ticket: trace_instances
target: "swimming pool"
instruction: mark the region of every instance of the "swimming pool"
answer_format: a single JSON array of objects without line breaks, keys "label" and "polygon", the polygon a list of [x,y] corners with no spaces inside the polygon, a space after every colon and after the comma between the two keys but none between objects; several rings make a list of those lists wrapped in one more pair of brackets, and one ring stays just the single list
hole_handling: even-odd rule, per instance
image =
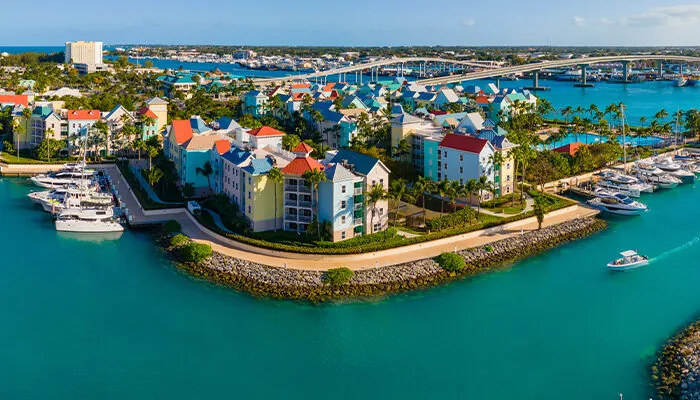
[{"label": "swimming pool", "polygon": [[[609,141],[608,137],[587,133],[575,134],[577,133],[571,133],[562,139],[547,145],[546,148],[551,150],[571,143],[580,142],[585,144],[589,144],[605,142]],[[651,136],[646,137],[625,137],[625,143],[637,146],[654,146],[662,142],[662,138]],[[618,136],[618,141],[622,143],[622,138]]]}]

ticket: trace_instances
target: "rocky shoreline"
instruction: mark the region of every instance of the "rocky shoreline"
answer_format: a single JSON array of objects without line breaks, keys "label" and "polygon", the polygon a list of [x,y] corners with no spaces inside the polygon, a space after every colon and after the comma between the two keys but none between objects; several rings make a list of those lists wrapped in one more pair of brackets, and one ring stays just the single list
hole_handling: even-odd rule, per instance
[{"label": "rocky shoreline", "polygon": [[669,340],[660,352],[657,360],[652,369],[652,377],[657,393],[664,399],[672,399],[693,400],[700,399],[700,319]]},{"label": "rocky shoreline", "polygon": [[197,264],[180,262],[176,251],[170,253],[179,266],[193,275],[221,284],[251,293],[256,296],[320,302],[341,298],[354,298],[373,297],[431,287],[439,284],[474,275],[493,268],[552,248],[563,243],[585,237],[605,228],[607,224],[602,220],[592,217],[572,220],[561,224],[526,233],[521,236],[498,241],[486,246],[468,249],[457,253],[465,259],[466,267],[456,272],[449,272],[442,268],[432,259],[425,259],[412,262],[374,269],[355,271],[354,276],[346,283],[338,285],[330,285],[324,282],[324,273],[319,271],[285,269],[258,264],[225,256],[215,252],[209,259]]}]

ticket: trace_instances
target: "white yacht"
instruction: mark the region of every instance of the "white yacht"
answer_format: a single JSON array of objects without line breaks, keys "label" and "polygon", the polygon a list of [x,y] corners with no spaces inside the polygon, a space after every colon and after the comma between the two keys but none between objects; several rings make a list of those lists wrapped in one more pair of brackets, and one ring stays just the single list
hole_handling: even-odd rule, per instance
[{"label": "white yacht", "polygon": [[599,188],[620,192],[630,197],[640,197],[641,193],[646,192],[650,193],[653,192],[653,186],[633,177],[610,171],[605,171],[599,174],[598,174],[602,179],[596,183],[596,187]]},{"label": "white yacht", "polygon": [[648,264],[649,260],[647,256],[639,255],[636,251],[632,250],[628,250],[620,253],[622,257],[607,264],[608,269],[612,271],[624,271],[637,268]]},{"label": "white yacht", "polygon": [[636,162],[631,171],[635,173],[637,178],[658,188],[667,189],[673,188],[683,182],[678,178],[669,174],[651,164],[642,162]]},{"label": "white yacht", "polygon": [[67,208],[60,212],[55,223],[57,231],[70,232],[95,233],[114,232],[122,232],[124,229],[115,217],[112,206],[105,208],[88,208],[84,209],[76,208]]},{"label": "white yacht", "polygon": [[658,158],[654,160],[654,165],[660,169],[667,172],[672,175],[680,179],[684,183],[693,183],[695,179],[695,174],[689,171],[682,168],[681,164],[675,162],[669,158]]},{"label": "white yacht", "polygon": [[634,201],[624,194],[617,192],[609,191],[602,189],[596,189],[594,193],[596,197],[587,201],[590,206],[609,213],[621,215],[639,215],[647,211],[647,206],[639,202]]},{"label": "white yacht", "polygon": [[95,206],[102,207],[114,205],[112,195],[93,191],[74,189],[66,189],[64,192],[58,192],[55,196],[50,196],[39,201],[45,211],[54,214],[58,213],[64,209],[69,208],[75,208]]},{"label": "white yacht", "polygon": [[75,184],[79,186],[89,186],[93,183],[94,171],[88,172],[91,170],[87,170],[83,171],[63,171],[55,173],[40,175],[30,178],[30,181],[37,186],[51,189],[61,187],[66,187],[72,184]]}]

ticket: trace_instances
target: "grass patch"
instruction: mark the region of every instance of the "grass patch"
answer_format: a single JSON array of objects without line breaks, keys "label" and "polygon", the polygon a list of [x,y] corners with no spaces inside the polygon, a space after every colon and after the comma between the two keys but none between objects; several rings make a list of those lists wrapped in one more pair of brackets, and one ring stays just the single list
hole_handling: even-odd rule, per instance
[{"label": "grass patch", "polygon": [[20,155],[18,158],[16,153],[4,152],[0,153],[0,161],[4,162],[8,164],[32,164],[41,165],[62,164],[70,162],[74,162],[78,160],[78,157],[52,158],[50,162],[48,162],[45,160],[38,160],[32,156],[31,151],[25,150],[20,150]]}]

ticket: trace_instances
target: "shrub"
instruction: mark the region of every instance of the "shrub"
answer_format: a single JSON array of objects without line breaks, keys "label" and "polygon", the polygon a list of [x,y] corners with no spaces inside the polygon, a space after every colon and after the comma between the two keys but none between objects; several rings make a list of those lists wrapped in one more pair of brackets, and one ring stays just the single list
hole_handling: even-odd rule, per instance
[{"label": "shrub", "polygon": [[177,221],[173,220],[169,220],[169,221],[165,223],[162,227],[162,230],[167,233],[177,233],[181,231],[181,226]]},{"label": "shrub", "polygon": [[199,263],[203,261],[211,256],[213,252],[211,246],[202,243],[190,242],[182,248],[182,253],[184,261],[192,263]]},{"label": "shrub", "polygon": [[487,245],[484,247],[485,251],[489,252],[493,252],[494,249],[493,248],[491,245]]},{"label": "shrub", "polygon": [[470,207],[465,207],[455,212],[425,222],[429,230],[434,231],[440,231],[446,229],[465,226],[470,224],[475,217],[475,211]]},{"label": "shrub", "polygon": [[345,267],[337,268],[329,269],[323,276],[322,280],[326,283],[332,285],[340,285],[348,282],[354,275],[353,271]]},{"label": "shrub", "polygon": [[466,266],[466,262],[463,257],[455,253],[443,253],[434,259],[442,268],[448,271],[458,271]]},{"label": "shrub", "polygon": [[189,237],[183,234],[178,234],[171,238],[170,242],[170,246],[173,247],[181,247],[190,242]]}]

